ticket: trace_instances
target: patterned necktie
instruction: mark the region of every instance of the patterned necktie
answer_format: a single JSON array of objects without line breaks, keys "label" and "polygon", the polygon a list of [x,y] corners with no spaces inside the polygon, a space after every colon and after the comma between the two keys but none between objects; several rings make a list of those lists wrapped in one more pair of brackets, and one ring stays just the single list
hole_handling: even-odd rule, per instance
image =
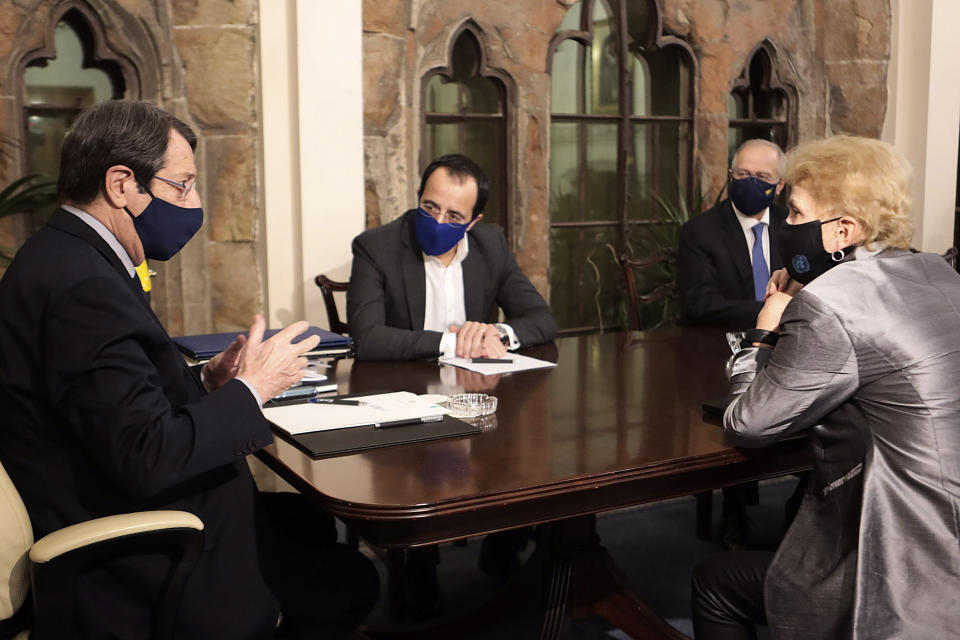
[{"label": "patterned necktie", "polygon": [[763,301],[765,297],[766,286],[770,276],[769,269],[764,257],[762,235],[765,224],[761,222],[755,225],[752,229],[755,241],[753,246],[752,255],[752,262],[755,296],[756,300]]}]

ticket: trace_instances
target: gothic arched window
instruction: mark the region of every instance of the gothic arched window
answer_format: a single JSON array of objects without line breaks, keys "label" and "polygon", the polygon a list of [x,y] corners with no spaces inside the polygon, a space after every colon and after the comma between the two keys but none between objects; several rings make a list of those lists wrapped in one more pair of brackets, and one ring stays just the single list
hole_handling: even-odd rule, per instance
[{"label": "gothic arched window", "polygon": [[422,87],[424,124],[419,167],[421,171],[435,158],[448,153],[461,153],[473,159],[491,178],[490,195],[484,216],[484,222],[498,224],[509,236],[509,179],[512,164],[508,153],[507,114],[509,79],[499,72],[487,67],[482,32],[474,22],[468,20],[454,37],[448,67],[433,69],[424,75]]},{"label": "gothic arched window", "polygon": [[[124,96],[125,82],[124,75],[116,61],[98,59],[95,53],[95,35],[90,23],[78,9],[71,9],[56,23],[53,33],[53,50],[35,57],[26,64],[23,75],[24,94],[23,99],[25,135],[25,161],[27,173],[40,174],[54,178],[58,171],[60,145],[68,128],[83,109],[98,102]],[[39,227],[50,211],[34,212],[33,228]]]},{"label": "gothic arched window", "polygon": [[729,131],[728,136],[728,158],[732,159],[734,152],[747,139],[760,138],[774,142],[785,150],[794,140],[795,88],[780,81],[777,71],[776,51],[771,43],[765,40],[757,46],[748,58],[743,70],[733,85],[728,100]]},{"label": "gothic arched window", "polygon": [[662,36],[659,11],[654,0],[584,0],[570,8],[551,42],[548,67],[551,78],[550,173],[550,271],[551,303],[563,333],[624,325],[621,280],[614,254],[624,253],[630,244],[656,233],[656,228],[664,223],[664,209],[689,200],[693,171],[694,58],[688,45],[678,38]]}]

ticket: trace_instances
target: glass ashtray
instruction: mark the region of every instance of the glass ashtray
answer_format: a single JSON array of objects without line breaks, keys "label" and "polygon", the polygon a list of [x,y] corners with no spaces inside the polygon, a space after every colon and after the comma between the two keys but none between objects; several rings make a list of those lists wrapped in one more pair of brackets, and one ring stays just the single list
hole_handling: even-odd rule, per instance
[{"label": "glass ashtray", "polygon": [[450,412],[449,415],[455,418],[475,418],[492,414],[496,411],[498,403],[497,397],[485,394],[471,393],[450,395],[447,401],[447,406]]}]

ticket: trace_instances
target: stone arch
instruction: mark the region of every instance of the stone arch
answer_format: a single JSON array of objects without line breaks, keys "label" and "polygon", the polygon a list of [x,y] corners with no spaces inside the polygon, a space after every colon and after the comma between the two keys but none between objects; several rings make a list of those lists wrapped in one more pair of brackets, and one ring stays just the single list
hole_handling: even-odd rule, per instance
[{"label": "stone arch", "polygon": [[[112,68],[123,83],[121,97],[159,101],[163,66],[156,36],[145,26],[145,22],[130,14],[115,0],[64,0],[42,10],[26,13],[24,21],[6,57],[7,65],[0,82],[6,90],[0,92],[0,99],[7,98],[14,124],[22,122],[25,94],[24,72],[30,64],[56,56],[54,37],[57,24],[65,20],[82,34],[87,35],[84,65]],[[20,151],[6,171],[0,169],[0,177],[5,181],[23,171],[26,165],[25,129],[19,124],[2,131],[11,145]],[[165,11],[158,7],[157,14],[160,19],[165,19]]]},{"label": "stone arch", "polygon": [[[504,138],[503,143],[502,166],[484,168],[492,176],[495,171],[499,173],[504,192],[502,198],[504,231],[509,239],[513,238],[516,171],[516,84],[511,75],[504,70],[490,65],[488,36],[475,20],[467,18],[451,31],[446,40],[443,59],[445,64],[430,67],[420,77],[419,103],[421,108],[420,124],[425,124],[424,115],[427,109],[426,92],[431,79],[437,76],[452,81],[473,77],[491,80],[502,92]],[[472,48],[473,52],[469,63],[471,68],[462,68],[462,61],[456,59],[457,48],[466,46]],[[425,146],[425,125],[421,130],[420,141],[419,164],[423,165],[426,159],[422,157]]]},{"label": "stone arch", "polygon": [[784,148],[796,144],[797,134],[798,93],[795,83],[782,77],[783,66],[777,48],[770,39],[765,38],[753,48],[747,56],[741,72],[731,83],[730,92],[734,99],[744,101],[750,105],[747,111],[748,115],[756,115],[757,109],[755,103],[771,96],[782,99],[785,112],[782,120],[785,125],[786,132],[782,141]]}]

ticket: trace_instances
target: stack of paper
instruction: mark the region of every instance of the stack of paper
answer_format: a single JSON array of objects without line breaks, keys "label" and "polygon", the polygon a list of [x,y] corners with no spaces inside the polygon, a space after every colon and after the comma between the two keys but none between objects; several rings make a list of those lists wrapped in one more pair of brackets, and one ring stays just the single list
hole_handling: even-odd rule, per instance
[{"label": "stack of paper", "polygon": [[442,420],[448,409],[410,392],[394,392],[382,394],[358,396],[351,399],[359,404],[339,404],[332,398],[317,399],[296,404],[263,408],[263,414],[272,423],[288,433],[293,434],[361,426],[371,426],[383,428]]},{"label": "stack of paper", "polygon": [[443,363],[480,373],[486,375],[502,374],[541,368],[556,367],[556,363],[546,361],[515,353],[508,353],[501,359],[509,362],[496,362],[492,363],[474,362],[474,360],[485,360],[481,358],[476,359],[455,357],[441,359]]}]

